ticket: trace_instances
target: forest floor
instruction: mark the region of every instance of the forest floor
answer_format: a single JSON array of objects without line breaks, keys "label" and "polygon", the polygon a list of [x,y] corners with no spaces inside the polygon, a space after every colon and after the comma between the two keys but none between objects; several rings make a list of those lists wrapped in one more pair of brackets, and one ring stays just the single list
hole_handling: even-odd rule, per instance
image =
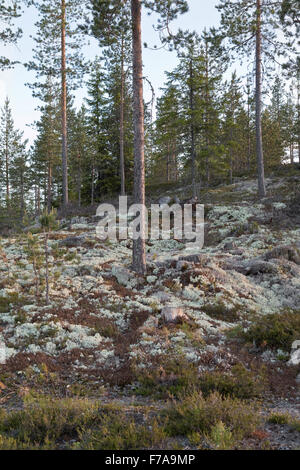
[{"label": "forest floor", "polygon": [[[181,241],[173,240],[147,242],[148,273],[142,278],[131,270],[131,241],[101,242],[96,237],[96,219],[80,217],[62,221],[60,228],[50,235],[49,246],[50,251],[51,303],[46,307],[43,292],[36,298],[33,264],[26,254],[26,234],[0,239],[0,336],[6,360],[0,367],[0,449],[30,448],[117,449],[300,449],[300,353],[292,350],[293,341],[300,340],[300,197],[295,196],[300,186],[300,170],[286,176],[275,176],[267,179],[268,198],[258,202],[255,180],[240,179],[234,185],[218,187],[201,193],[201,202],[205,203],[206,236],[204,248],[190,255]],[[165,322],[161,312],[168,305],[183,308],[186,316],[175,324]],[[181,188],[173,188],[158,196],[181,197]],[[43,233],[37,233],[42,248]]]}]

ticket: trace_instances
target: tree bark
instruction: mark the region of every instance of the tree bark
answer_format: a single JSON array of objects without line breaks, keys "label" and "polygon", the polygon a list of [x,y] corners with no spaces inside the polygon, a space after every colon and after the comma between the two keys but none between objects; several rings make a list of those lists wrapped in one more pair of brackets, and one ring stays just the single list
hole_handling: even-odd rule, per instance
[{"label": "tree bark", "polygon": [[95,184],[94,186],[95,170],[95,166],[94,157],[93,159],[92,167],[91,182],[91,204],[93,207],[94,203],[94,188]]},{"label": "tree bark", "polygon": [[146,270],[145,232],[145,220],[146,215],[145,206],[145,175],[144,152],[144,114],[143,91],[143,75],[142,52],[141,15],[141,0],[131,0],[132,26],[133,48],[133,106],[134,128],[134,203],[142,205],[140,217],[141,217],[140,236],[137,240],[133,240],[133,269],[138,273],[145,274]]},{"label": "tree bark", "polygon": [[191,155],[192,177],[192,188],[193,198],[195,198],[197,194],[196,189],[196,172],[195,149],[195,141],[194,118],[194,98],[193,75],[193,62],[191,58],[190,65],[190,104],[191,122],[190,126],[191,144]]},{"label": "tree bark", "polygon": [[48,214],[51,210],[52,206],[52,168],[50,160],[49,159],[48,166],[48,170],[47,189],[47,206]]},{"label": "tree bark", "polygon": [[296,132],[298,143],[298,159],[300,165],[300,70],[299,63],[298,61],[297,78],[297,123]]},{"label": "tree bark", "polygon": [[21,169],[20,182],[21,202],[20,200],[20,210],[21,220],[23,220],[25,213],[25,205],[24,188],[24,173],[23,169]]},{"label": "tree bark", "polygon": [[66,7],[65,0],[61,0],[61,108],[62,130],[62,164],[63,180],[62,184],[63,196],[63,204],[64,208],[68,205],[68,165],[67,142],[67,95],[66,72]]},{"label": "tree bark", "polygon": [[49,234],[47,233],[45,233],[44,243],[45,253],[45,275],[46,293],[46,305],[49,305],[49,261],[48,242]]},{"label": "tree bark", "polygon": [[124,39],[122,35],[121,44],[121,82],[120,105],[120,166],[121,188],[121,195],[125,197],[125,170],[124,147],[124,88],[125,84],[124,63]]},{"label": "tree bark", "polygon": [[264,159],[263,154],[262,131],[262,62],[261,53],[262,55],[261,44],[262,37],[261,30],[261,0],[256,0],[257,9],[256,12],[257,17],[256,22],[256,145],[258,177],[258,187],[259,197],[262,198],[266,196],[265,180],[264,175]]},{"label": "tree bark", "polygon": [[9,207],[10,195],[9,176],[9,152],[8,145],[9,147],[8,138],[8,132],[9,132],[7,124],[6,125],[6,134],[5,153],[5,169],[6,189],[6,204],[7,208]]},{"label": "tree bark", "polygon": [[81,154],[82,153],[78,152],[78,179],[77,183],[78,201],[78,206],[81,207],[81,194],[82,180],[82,176],[81,159]]}]

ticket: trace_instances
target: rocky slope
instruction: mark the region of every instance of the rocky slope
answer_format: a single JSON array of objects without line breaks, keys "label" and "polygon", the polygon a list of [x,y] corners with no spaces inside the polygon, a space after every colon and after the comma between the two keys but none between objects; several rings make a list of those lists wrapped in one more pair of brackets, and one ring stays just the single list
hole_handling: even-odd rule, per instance
[{"label": "rocky slope", "polygon": [[[237,364],[255,372],[265,365],[268,371],[268,386],[264,396],[264,408],[287,412],[300,419],[299,382],[299,354],[283,341],[259,343],[245,339],[247,331],[259,318],[288,313],[300,318],[300,226],[296,204],[293,200],[293,188],[300,187],[300,175],[288,178],[274,178],[267,181],[270,198],[262,201],[256,201],[256,181],[242,180],[234,185],[218,188],[202,194],[206,207],[206,243],[201,252],[189,253],[180,241],[154,241],[147,244],[148,274],[144,277],[136,276],[131,270],[131,241],[113,243],[97,241],[94,218],[73,219],[51,234],[49,242],[51,269],[50,305],[45,306],[43,285],[37,298],[33,265],[26,253],[26,235],[0,240],[0,330],[6,361],[1,367],[0,380],[4,386],[1,399],[5,407],[20,407],[20,391],[37,383],[44,370],[56,377],[56,393],[64,395],[66,391],[86,388],[85,393],[99,395],[100,389],[105,401],[135,396],[139,400],[140,377],[152,370],[158,370],[168,361],[174,360],[195,365],[199,374],[218,371],[228,375]],[[300,447],[299,433],[288,439],[284,432],[268,428],[269,438],[276,449]],[[173,324],[166,321],[164,313],[167,306],[179,307],[185,316]],[[44,265],[39,274],[44,278]],[[42,246],[43,234],[38,234]]]}]

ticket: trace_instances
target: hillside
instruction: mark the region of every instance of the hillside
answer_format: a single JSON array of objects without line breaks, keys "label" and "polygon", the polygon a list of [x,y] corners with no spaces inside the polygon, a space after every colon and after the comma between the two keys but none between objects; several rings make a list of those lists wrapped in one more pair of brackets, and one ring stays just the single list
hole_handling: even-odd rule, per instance
[{"label": "hillside", "polygon": [[[32,262],[28,257],[26,234],[0,240],[0,331],[4,341],[6,360],[0,370],[0,401],[4,411],[0,413],[0,448],[34,447],[38,443],[46,448],[149,448],[209,448],[294,449],[300,447],[300,352],[292,349],[293,342],[300,339],[300,200],[296,196],[300,186],[300,172],[296,170],[287,176],[274,176],[267,179],[268,199],[257,201],[255,180],[239,179],[235,184],[202,191],[200,201],[205,203],[206,224],[205,247],[200,251],[188,255],[181,241],[152,241],[147,244],[148,276],[137,276],[131,269],[131,240],[115,243],[97,241],[95,217],[81,217],[60,221],[60,228],[50,234],[50,305],[45,305],[43,287],[37,297]],[[165,196],[184,198],[189,189],[174,187],[163,192],[152,192],[150,199]],[[164,317],[168,306],[179,308],[180,317],[172,324]],[[202,417],[201,425],[193,423],[197,414]],[[43,234],[36,230],[42,246]],[[120,429],[118,420],[128,424]],[[44,425],[39,428],[38,422],[44,419]]]}]

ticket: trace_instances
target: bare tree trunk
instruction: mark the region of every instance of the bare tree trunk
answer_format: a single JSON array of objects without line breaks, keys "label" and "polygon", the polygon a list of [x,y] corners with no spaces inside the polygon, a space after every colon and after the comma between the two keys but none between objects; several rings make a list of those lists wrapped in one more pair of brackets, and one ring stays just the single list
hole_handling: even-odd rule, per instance
[{"label": "bare tree trunk", "polygon": [[191,155],[192,177],[192,188],[193,198],[195,198],[197,194],[196,187],[196,172],[195,149],[195,142],[194,119],[194,99],[193,76],[193,62],[191,58],[190,65],[190,101],[191,123],[190,127],[191,145]]},{"label": "bare tree trunk", "polygon": [[39,185],[36,185],[35,188],[35,217],[39,217],[40,215],[40,189]]},{"label": "bare tree trunk", "polygon": [[291,164],[294,164],[294,148],[292,142],[290,145],[290,160]]},{"label": "bare tree trunk", "polygon": [[46,271],[45,275],[46,291],[46,305],[49,305],[49,261],[48,244],[48,240],[49,234],[47,233],[45,233],[44,245],[45,251],[45,261],[46,267],[45,265]]},{"label": "bare tree trunk", "polygon": [[300,165],[300,68],[299,63],[298,61],[297,78],[297,123],[296,132],[298,143],[298,159]]},{"label": "bare tree trunk", "polygon": [[94,205],[94,199],[95,187],[94,183],[95,173],[95,159],[93,155],[92,163],[92,167],[91,182],[91,205]]},{"label": "bare tree trunk", "polygon": [[205,122],[206,130],[205,134],[206,154],[205,165],[206,163],[206,182],[208,188],[210,184],[210,167],[209,148],[210,144],[209,127],[209,65],[208,48],[208,44],[206,40],[205,45],[205,97],[206,103]]},{"label": "bare tree trunk", "polygon": [[121,79],[120,114],[120,166],[121,188],[121,195],[124,196],[125,194],[125,170],[124,147],[124,88],[125,84],[124,61],[124,39],[122,35],[121,44]]},{"label": "bare tree trunk", "polygon": [[258,187],[259,197],[262,198],[266,196],[265,180],[264,175],[264,159],[263,154],[262,131],[262,75],[261,42],[262,37],[261,30],[261,0],[256,0],[257,7],[256,34],[256,148],[257,156],[258,178]]},{"label": "bare tree trunk", "polygon": [[7,209],[9,206],[10,195],[9,176],[9,163],[8,138],[8,128],[6,128],[6,134],[5,153],[5,170],[6,188],[6,203]]},{"label": "bare tree trunk", "polygon": [[67,95],[66,72],[66,7],[65,0],[61,0],[61,88],[61,106],[62,128],[62,162],[63,180],[62,184],[63,196],[63,206],[66,207],[68,203],[68,165],[67,142]]},{"label": "bare tree trunk", "polygon": [[[142,52],[141,14],[142,5],[140,0],[131,0],[132,25],[133,43],[133,97],[134,135],[134,200],[136,204],[145,205],[145,175],[144,152],[144,114],[143,91],[143,75]],[[140,236],[137,240],[133,240],[133,269],[138,273],[145,274],[146,270],[145,230],[145,220],[146,214],[143,208],[140,215],[141,221]]]},{"label": "bare tree trunk", "polygon": [[52,169],[50,161],[49,161],[48,166],[48,170],[47,189],[47,209],[49,213],[51,211],[52,203]]},{"label": "bare tree trunk", "polygon": [[251,91],[249,79],[248,77],[246,89],[247,91],[247,129],[248,145],[247,164],[248,171],[250,172],[251,166],[251,108],[250,97]]},{"label": "bare tree trunk", "polygon": [[81,159],[81,154],[82,153],[78,152],[78,181],[77,185],[78,199],[78,206],[81,207],[81,195],[82,177]]},{"label": "bare tree trunk", "polygon": [[25,213],[25,206],[24,189],[24,173],[22,169],[21,171],[20,185],[21,195],[20,207],[21,215],[21,220],[23,220]]}]

